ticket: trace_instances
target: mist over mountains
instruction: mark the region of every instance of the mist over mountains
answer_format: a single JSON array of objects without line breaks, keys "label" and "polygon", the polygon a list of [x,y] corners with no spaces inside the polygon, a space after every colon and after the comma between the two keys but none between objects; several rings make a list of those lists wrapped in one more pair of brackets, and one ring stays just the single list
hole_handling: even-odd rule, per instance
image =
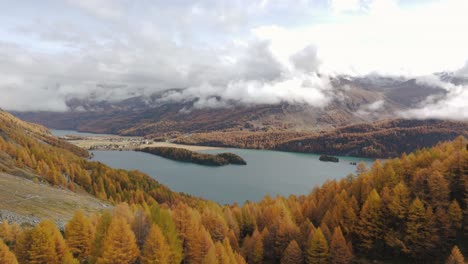
[{"label": "mist over mountains", "polygon": [[[0,8],[10,15],[2,21],[4,26],[0,31],[0,105],[7,110],[22,111],[58,111],[81,110],[108,102],[116,106],[121,101],[139,97],[150,105],[166,103],[193,103],[189,108],[195,109],[261,105],[302,105],[322,109],[332,106],[342,99],[344,86],[337,86],[336,81],[347,76],[353,81],[361,80],[362,85],[388,88],[385,81],[405,82],[415,80],[415,87],[435,87],[445,90],[444,95],[428,96],[432,92],[396,89],[384,93],[403,93],[399,96],[405,106],[400,116],[416,118],[448,118],[467,119],[466,101],[468,96],[465,81],[468,75],[468,39],[463,33],[467,26],[465,17],[468,7],[463,0],[452,0],[411,5],[394,0],[348,1],[302,1],[292,4],[282,1],[224,1],[178,2],[174,3],[150,2],[135,5],[128,1],[74,1],[57,2],[47,0],[49,5],[30,5],[1,3]],[[368,98],[359,113],[368,113],[386,106],[386,101]],[[448,72],[449,79],[434,72]],[[78,101],[84,102],[82,106],[69,107]],[[413,100],[410,110],[407,100]],[[427,96],[421,101],[419,93]]]},{"label": "mist over mountains", "polygon": [[154,133],[168,133],[176,131],[186,133],[239,129],[258,130],[319,131],[351,124],[402,117],[414,118],[414,109],[423,109],[428,102],[440,103],[451,93],[442,87],[414,79],[395,78],[372,76],[357,78],[342,76],[329,80],[332,93],[328,93],[322,103],[316,105],[304,102],[279,101],[275,103],[265,103],[245,102],[238,98],[226,98],[222,95],[214,94],[204,97],[188,96],[185,89],[175,89],[143,96],[135,96],[122,100],[100,100],[96,97],[74,98],[66,101],[69,111],[63,112],[37,111],[29,112],[14,112],[21,118],[55,128],[133,135],[146,135]]}]

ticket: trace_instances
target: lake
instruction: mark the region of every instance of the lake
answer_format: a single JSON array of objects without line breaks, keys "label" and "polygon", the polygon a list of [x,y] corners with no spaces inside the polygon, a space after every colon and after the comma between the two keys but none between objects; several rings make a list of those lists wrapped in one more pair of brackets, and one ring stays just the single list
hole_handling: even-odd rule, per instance
[{"label": "lake", "polygon": [[[272,196],[281,195],[287,196],[291,194],[305,194],[311,191],[314,186],[323,184],[326,180],[343,178],[356,171],[356,166],[349,163],[363,161],[370,165],[373,160],[353,157],[340,157],[340,162],[336,163],[319,161],[319,155],[260,150],[232,149],[221,149],[219,150],[207,150],[202,152],[211,153],[232,152],[244,158],[247,162],[247,166],[231,165],[219,167],[212,167],[174,161],[146,153],[129,151],[93,151],[95,161],[99,161],[112,167],[131,170],[136,169],[146,173],[175,191],[182,192],[223,203],[243,203],[247,200],[258,201],[268,194]],[[75,132],[67,134],[81,134]]]}]

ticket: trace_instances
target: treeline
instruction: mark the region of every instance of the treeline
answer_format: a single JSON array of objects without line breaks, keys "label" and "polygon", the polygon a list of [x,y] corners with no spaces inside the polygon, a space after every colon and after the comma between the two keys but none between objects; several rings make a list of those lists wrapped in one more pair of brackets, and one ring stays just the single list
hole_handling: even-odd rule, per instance
[{"label": "treeline", "polygon": [[333,155],[344,155],[375,158],[397,157],[403,153],[408,153],[424,147],[430,147],[441,141],[452,140],[458,136],[468,136],[468,123],[464,122],[433,120],[398,120],[381,121],[370,124],[357,124],[319,133],[307,132],[250,132],[246,131],[234,132],[217,132],[193,134],[187,137],[178,137],[174,142],[184,144],[229,147],[259,149],[266,149],[297,152],[315,153]]},{"label": "treeline", "polygon": [[242,165],[246,165],[246,161],[238,155],[231,153],[209,154],[196,152],[181,148],[167,147],[147,147],[145,148],[135,150],[163,157],[169,159],[177,161],[187,162],[194,163],[202,165],[215,166],[221,166],[231,164]]}]

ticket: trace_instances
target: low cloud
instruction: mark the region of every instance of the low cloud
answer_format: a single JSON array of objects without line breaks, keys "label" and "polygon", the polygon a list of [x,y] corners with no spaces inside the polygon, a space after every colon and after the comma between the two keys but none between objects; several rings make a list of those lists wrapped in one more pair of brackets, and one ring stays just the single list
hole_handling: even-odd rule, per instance
[{"label": "low cloud", "polygon": [[[149,96],[155,93],[163,94],[161,101],[196,101],[194,107],[229,107],[239,104],[259,104],[296,103],[322,107],[340,96],[330,81],[335,76],[361,77],[371,74],[385,76],[399,76],[408,80],[418,75],[418,82],[444,88],[447,92],[446,96],[430,97],[416,109],[401,114],[410,117],[438,117],[453,116],[466,119],[468,108],[463,102],[466,98],[466,87],[460,81],[451,83],[431,74],[435,72],[453,72],[457,78],[468,78],[468,37],[461,32],[466,31],[468,6],[464,0],[452,0],[421,3],[409,9],[395,0],[323,1],[303,1],[293,4],[287,1],[203,1],[195,3],[191,1],[146,1],[136,4],[128,0],[67,1],[61,2],[45,0],[34,13],[24,13],[25,3],[6,4],[0,2],[0,9],[7,10],[0,20],[2,26],[0,33],[0,107],[11,110],[28,111],[46,110],[69,111],[66,102],[74,98],[80,99],[116,101],[135,96]],[[383,101],[361,106],[362,113],[382,110]]]},{"label": "low cloud", "polygon": [[432,75],[417,79],[418,81],[424,84],[442,88],[448,92],[445,95],[431,96],[421,103],[419,107],[398,113],[405,118],[417,118],[422,119],[433,118],[455,120],[468,120],[468,84],[455,84],[441,80],[439,76]]}]

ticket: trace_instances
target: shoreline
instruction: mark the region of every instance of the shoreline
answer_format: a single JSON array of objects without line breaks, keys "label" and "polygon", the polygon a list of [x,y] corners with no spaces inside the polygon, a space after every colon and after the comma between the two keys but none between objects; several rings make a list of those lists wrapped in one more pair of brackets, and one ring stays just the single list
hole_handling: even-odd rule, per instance
[{"label": "shoreline", "polygon": [[182,144],[179,144],[166,141],[154,141],[146,139],[142,137],[111,136],[83,136],[67,135],[65,136],[61,136],[60,138],[68,142],[77,146],[91,151],[94,150],[112,150],[116,151],[131,150],[136,150],[148,147],[168,147],[186,149],[192,151],[217,150],[226,148],[218,147]]}]

